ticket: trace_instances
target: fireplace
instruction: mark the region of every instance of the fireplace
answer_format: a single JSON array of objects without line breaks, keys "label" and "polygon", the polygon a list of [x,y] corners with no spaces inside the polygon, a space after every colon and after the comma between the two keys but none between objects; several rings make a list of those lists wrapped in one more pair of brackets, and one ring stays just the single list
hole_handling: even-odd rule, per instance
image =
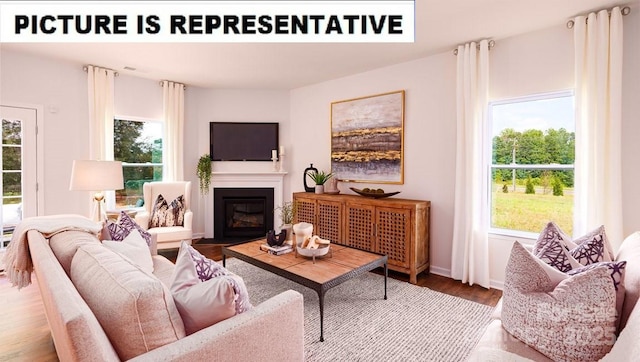
[{"label": "fireplace", "polygon": [[[266,170],[255,169],[254,163],[248,162],[252,171],[242,170],[221,169],[227,164],[221,161],[217,171],[212,172],[211,187],[212,194],[214,194],[216,189],[235,188],[253,189],[260,188],[266,188],[272,190],[273,202],[274,206],[282,205],[284,201],[284,177],[288,174],[285,172],[277,172]],[[203,237],[208,240],[214,240],[214,198],[210,196],[204,199],[204,210],[205,218],[204,233]],[[276,220],[280,220],[280,213],[277,209],[274,213],[268,210],[267,216]],[[216,226],[215,228],[219,231],[222,226]],[[234,167],[240,167],[234,164]],[[244,165],[244,163],[239,164]]]},{"label": "fireplace", "polygon": [[214,240],[219,241],[233,241],[248,240],[265,236],[268,230],[273,229],[274,192],[274,188],[214,188],[213,199],[213,212]]}]

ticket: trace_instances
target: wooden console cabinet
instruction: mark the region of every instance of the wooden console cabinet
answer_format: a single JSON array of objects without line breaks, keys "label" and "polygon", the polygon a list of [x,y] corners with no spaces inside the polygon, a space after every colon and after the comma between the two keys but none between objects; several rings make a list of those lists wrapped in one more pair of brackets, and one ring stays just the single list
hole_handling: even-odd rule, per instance
[{"label": "wooden console cabinet", "polygon": [[375,199],[354,195],[335,195],[300,192],[292,195],[297,208],[294,223],[307,222],[314,225],[314,233],[335,243],[387,255],[389,269],[409,274],[411,283],[417,284],[417,274],[429,269],[429,234],[430,202],[426,201],[391,198]]}]

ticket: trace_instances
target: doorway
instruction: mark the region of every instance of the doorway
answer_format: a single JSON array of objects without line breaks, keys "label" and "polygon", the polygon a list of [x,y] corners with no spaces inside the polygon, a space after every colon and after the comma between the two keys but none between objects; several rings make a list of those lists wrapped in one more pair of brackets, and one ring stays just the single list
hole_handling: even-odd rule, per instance
[{"label": "doorway", "polygon": [[37,130],[37,108],[6,106],[2,105],[0,109],[0,117],[2,121],[2,147],[0,147],[0,162],[2,171],[0,175],[0,187],[2,191],[2,207],[0,211],[0,217],[2,224],[0,250],[4,249],[10,240],[16,225],[24,218],[38,215],[38,192],[37,157],[38,153]]}]

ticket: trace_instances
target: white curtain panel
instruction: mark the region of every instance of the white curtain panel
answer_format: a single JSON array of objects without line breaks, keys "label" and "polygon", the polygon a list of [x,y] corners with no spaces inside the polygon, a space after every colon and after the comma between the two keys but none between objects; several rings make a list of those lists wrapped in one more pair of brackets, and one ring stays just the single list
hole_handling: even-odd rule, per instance
[{"label": "white curtain panel", "polygon": [[184,181],[183,154],[184,130],[184,84],[168,81],[163,81],[163,93],[164,115],[164,146],[163,155],[165,167],[163,180],[168,181]]},{"label": "white curtain panel", "polygon": [[614,7],[610,16],[607,10],[575,18],[574,32],[575,50],[576,122],[574,235],[579,236],[601,225],[605,226],[606,233],[613,248],[617,251],[623,239],[621,179],[621,103],[622,81],[623,31],[622,13],[619,7]]},{"label": "white curtain panel", "polygon": [[488,130],[487,121],[487,109],[489,70],[489,46],[487,40],[482,40],[478,44],[474,42],[459,46],[457,56],[457,121],[455,205],[451,271],[452,278],[472,285],[476,283],[486,288],[490,287],[488,233],[488,147],[485,143]]},{"label": "white curtain panel", "polygon": [[87,70],[88,76],[88,98],[90,130],[90,158],[94,160],[113,160],[114,154],[113,148],[114,108],[114,71],[89,65]]}]

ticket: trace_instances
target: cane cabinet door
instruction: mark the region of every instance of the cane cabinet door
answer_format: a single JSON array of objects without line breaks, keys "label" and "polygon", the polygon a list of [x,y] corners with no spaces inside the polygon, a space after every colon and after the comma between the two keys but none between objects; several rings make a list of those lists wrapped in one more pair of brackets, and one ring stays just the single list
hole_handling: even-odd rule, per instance
[{"label": "cane cabinet door", "polygon": [[315,227],[316,219],[315,221],[316,209],[316,200],[299,197],[295,197],[294,200],[296,207],[295,219],[295,223],[299,223],[304,222],[313,224],[315,231]]},{"label": "cane cabinet door", "polygon": [[314,225],[314,234],[316,234],[322,238],[340,244],[342,240],[342,222],[341,224],[342,217],[343,203],[339,201],[318,200],[316,210],[317,210],[316,225]]},{"label": "cane cabinet door", "polygon": [[344,245],[369,251],[375,251],[374,235],[375,206],[353,203],[347,203],[345,207],[346,218],[345,233],[345,238]]},{"label": "cane cabinet door", "polygon": [[410,266],[411,254],[411,248],[406,246],[411,245],[412,232],[411,221],[412,218],[410,209],[395,208],[377,207],[376,210],[375,226],[376,252],[387,255],[389,264],[395,265],[407,268]]}]

